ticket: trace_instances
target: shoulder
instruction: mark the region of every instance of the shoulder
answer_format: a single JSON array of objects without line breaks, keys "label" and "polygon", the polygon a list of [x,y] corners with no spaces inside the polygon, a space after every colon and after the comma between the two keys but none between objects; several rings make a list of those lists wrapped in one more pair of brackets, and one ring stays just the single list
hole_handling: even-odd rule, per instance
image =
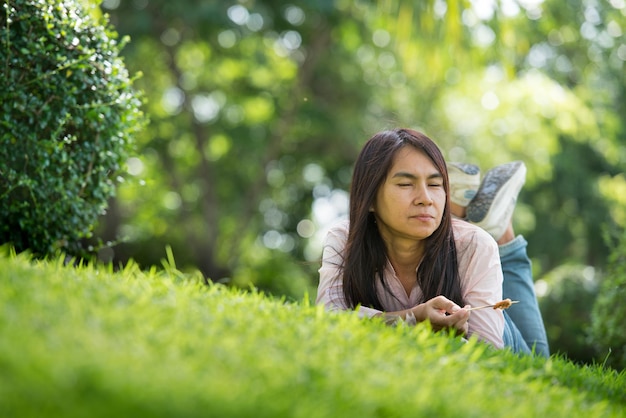
[{"label": "shoulder", "polygon": [[497,252],[498,245],[491,235],[481,228],[463,220],[457,219],[452,219],[452,224],[456,246],[459,253],[470,252],[474,252],[477,250],[494,250]]},{"label": "shoulder", "polygon": [[454,220],[453,227],[458,265],[458,269],[465,300],[472,305],[487,304],[501,297],[502,271],[498,245],[491,235],[479,227],[461,220]]},{"label": "shoulder", "polygon": [[343,220],[338,221],[332,225],[329,229],[327,233],[329,235],[342,236],[346,236],[348,235],[349,227],[349,220],[345,219],[341,219]]},{"label": "shoulder", "polygon": [[349,222],[346,218],[346,220],[341,220],[337,222],[330,227],[326,233],[325,244],[341,242],[345,242],[347,240],[349,228]]},{"label": "shoulder", "polygon": [[349,220],[347,219],[343,219],[334,223],[329,229],[329,233],[342,234],[347,234],[349,229]]}]

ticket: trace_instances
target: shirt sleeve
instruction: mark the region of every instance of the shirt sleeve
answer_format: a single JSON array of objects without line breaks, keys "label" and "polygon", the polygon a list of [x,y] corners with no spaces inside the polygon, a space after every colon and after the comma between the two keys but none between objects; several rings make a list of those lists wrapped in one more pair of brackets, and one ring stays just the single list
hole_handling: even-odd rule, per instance
[{"label": "shirt sleeve", "polygon": [[[503,276],[497,243],[485,232],[481,230],[476,232],[466,245],[464,252],[459,258],[459,270],[461,277],[465,302],[473,307],[494,304],[502,299],[502,288]],[[479,339],[490,343],[497,348],[503,348],[504,344],[503,340],[504,320],[502,310],[488,308],[471,312],[468,325],[468,335],[476,335]]]},{"label": "shirt sleeve", "polygon": [[[324,305],[329,311],[350,310],[343,291],[343,275],[342,271],[343,259],[343,254],[347,238],[347,225],[343,223],[332,228],[327,234],[323,244],[322,261],[319,271],[319,280],[316,303]],[[371,317],[382,314],[382,311],[371,308],[360,306],[357,311],[359,317]]]}]

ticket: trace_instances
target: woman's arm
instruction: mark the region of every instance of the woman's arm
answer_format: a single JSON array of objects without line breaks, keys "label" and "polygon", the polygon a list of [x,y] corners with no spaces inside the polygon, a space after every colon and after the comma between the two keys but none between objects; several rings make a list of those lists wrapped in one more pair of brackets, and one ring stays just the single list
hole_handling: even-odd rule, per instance
[{"label": "woman's arm", "polygon": [[[465,223],[464,228],[455,230],[459,264],[459,271],[465,303],[474,307],[496,303],[502,299],[502,284],[503,276],[500,263],[498,246],[494,240],[484,231],[474,226]],[[469,322],[469,335],[475,335],[480,339],[490,343],[497,348],[501,348],[505,345],[503,341],[504,319],[502,311],[498,309],[484,309],[473,312]]]}]

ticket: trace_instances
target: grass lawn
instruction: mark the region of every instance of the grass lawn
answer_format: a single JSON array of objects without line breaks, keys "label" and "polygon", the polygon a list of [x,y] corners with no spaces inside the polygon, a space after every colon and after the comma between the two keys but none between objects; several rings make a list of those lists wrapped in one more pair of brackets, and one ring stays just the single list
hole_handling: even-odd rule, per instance
[{"label": "grass lawn", "polygon": [[61,261],[35,262],[24,256],[7,255],[6,248],[0,256],[0,417],[8,417],[342,417],[626,417],[626,372],[619,373],[602,367],[578,366],[560,357],[544,359],[493,350],[475,341],[464,343],[459,339],[431,332],[425,324],[415,327],[388,327],[377,321],[359,320],[353,313],[329,314],[305,301],[293,303],[219,285],[203,286],[198,277],[186,276],[174,269],[142,271],[132,265],[117,273],[104,266],[65,267]]}]

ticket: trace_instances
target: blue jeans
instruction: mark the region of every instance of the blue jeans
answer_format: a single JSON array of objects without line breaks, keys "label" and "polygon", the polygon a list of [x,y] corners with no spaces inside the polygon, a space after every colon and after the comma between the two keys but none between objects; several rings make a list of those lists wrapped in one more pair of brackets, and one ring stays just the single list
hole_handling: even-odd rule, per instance
[{"label": "blue jeans", "polygon": [[520,235],[510,242],[499,247],[500,256],[504,279],[503,284],[503,297],[521,302],[513,305],[505,311],[505,326],[503,337],[505,346],[511,348],[514,352],[531,353],[533,348],[536,354],[550,357],[549,348],[545,328],[534,289],[534,284],[532,276],[531,263],[526,251],[527,241]]}]

